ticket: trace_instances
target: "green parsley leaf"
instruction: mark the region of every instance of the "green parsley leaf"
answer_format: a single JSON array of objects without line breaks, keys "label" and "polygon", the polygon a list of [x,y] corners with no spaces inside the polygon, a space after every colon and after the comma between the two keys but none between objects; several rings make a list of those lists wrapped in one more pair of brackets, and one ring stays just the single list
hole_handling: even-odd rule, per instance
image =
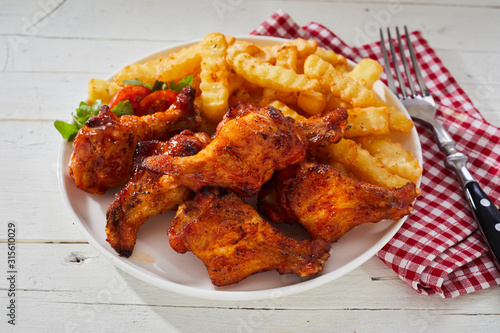
[{"label": "green parsley leaf", "polygon": [[78,131],[78,127],[74,124],[70,124],[60,120],[56,120],[54,123],[55,128],[56,128],[63,137],[65,139],[69,141],[72,141],[76,135]]},{"label": "green parsley leaf", "polygon": [[67,141],[72,141],[76,135],[79,129],[83,127],[85,123],[90,117],[98,114],[100,109],[102,105],[101,100],[96,100],[91,107],[84,102],[80,102],[79,106],[76,110],[72,115],[73,123],[71,124],[63,121],[57,120],[54,123],[55,128],[59,131],[63,138],[69,140]]},{"label": "green parsley leaf", "polygon": [[111,111],[117,115],[119,117],[123,116],[124,115],[133,115],[134,113],[130,100],[124,100],[126,101],[119,102]]},{"label": "green parsley leaf", "polygon": [[[57,120],[54,123],[55,128],[59,131],[63,138],[72,141],[76,135],[79,129],[83,127],[89,118],[98,114],[102,105],[101,100],[96,100],[91,107],[84,102],[81,102],[76,110],[72,115],[73,123],[71,124],[63,121]],[[173,81],[169,83],[166,82],[156,81],[152,88],[150,84],[146,84],[136,78],[133,80],[125,80],[121,83],[125,85],[142,85],[152,90],[153,92],[159,90],[171,90],[178,93],[187,86],[193,84],[193,76],[186,76],[177,83]],[[111,111],[119,117],[126,115],[132,115],[134,114],[130,100],[126,100],[117,104]]]},{"label": "green parsley leaf", "polygon": [[148,89],[152,89],[151,86],[151,84],[146,84],[141,81],[140,80],[136,78],[137,79],[131,80],[133,79],[125,80],[121,83],[124,85],[131,85],[144,86],[148,88]]},{"label": "green parsley leaf", "polygon": [[170,84],[166,82],[159,81],[155,81],[154,86],[153,84],[152,91],[154,92],[160,90],[170,90],[174,91],[178,93],[182,91],[186,86],[191,85],[192,85],[193,81],[193,76],[186,76],[177,83],[173,81],[170,82]]},{"label": "green parsley leaf", "polygon": [[153,92],[161,90],[167,90],[168,88],[168,84],[164,82],[156,80],[153,86],[152,91]]},{"label": "green parsley leaf", "polygon": [[182,79],[176,84],[174,81],[170,82],[170,86],[169,89],[174,91],[178,93],[182,91],[186,86],[191,85],[192,85],[193,81],[193,76],[187,76]]}]

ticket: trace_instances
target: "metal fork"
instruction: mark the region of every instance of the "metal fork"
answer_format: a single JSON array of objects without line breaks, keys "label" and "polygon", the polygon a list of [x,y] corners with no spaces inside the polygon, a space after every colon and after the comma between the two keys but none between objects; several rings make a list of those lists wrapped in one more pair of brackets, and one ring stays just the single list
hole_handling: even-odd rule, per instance
[{"label": "metal fork", "polygon": [[401,101],[413,119],[428,126],[432,129],[438,146],[446,154],[445,166],[455,172],[464,191],[474,216],[485,240],[495,260],[496,267],[500,270],[500,214],[498,209],[485,193],[467,168],[467,156],[456,150],[455,143],[450,135],[435,118],[438,106],[429,92],[422,77],[419,64],[414,51],[406,25],[404,29],[407,44],[417,82],[420,88],[420,93],[416,90],[405,54],[402,39],[398,28],[396,28],[398,47],[410,93],[408,92],[398,65],[396,52],[389,28],[387,30],[388,39],[391,56],[393,60],[396,74],[400,87],[400,95],[396,88],[389,60],[389,56],[385,46],[383,31],[380,29],[381,44],[387,76],[388,86]]}]

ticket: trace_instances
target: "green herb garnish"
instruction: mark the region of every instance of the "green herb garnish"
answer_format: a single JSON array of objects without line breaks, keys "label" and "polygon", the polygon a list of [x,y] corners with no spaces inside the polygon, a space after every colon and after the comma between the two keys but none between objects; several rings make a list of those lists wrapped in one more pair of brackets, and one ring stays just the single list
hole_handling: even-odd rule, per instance
[{"label": "green herb garnish", "polygon": [[176,84],[174,81],[170,82],[170,86],[169,89],[179,93],[180,92],[187,86],[190,85],[192,85],[193,81],[193,76],[187,76],[182,79]]},{"label": "green herb garnish", "polygon": [[123,116],[124,115],[133,115],[134,113],[130,100],[124,100],[126,101],[119,102],[111,111],[117,115],[119,117]]},{"label": "green herb garnish", "polygon": [[[65,140],[72,141],[76,135],[79,129],[83,127],[89,118],[98,114],[102,105],[101,100],[96,100],[91,107],[84,102],[81,102],[75,113],[72,113],[73,123],[68,123],[57,119],[54,123],[55,128],[56,128]],[[156,81],[152,87],[151,84],[146,84],[137,79],[131,80],[125,80],[121,83],[125,85],[142,85],[153,91],[164,90],[171,90],[178,93],[187,86],[193,83],[193,76],[186,76],[177,83],[171,80],[170,84],[166,82]],[[111,111],[119,117],[126,115],[133,115],[134,112],[130,100],[119,102]]]},{"label": "green herb garnish", "polygon": [[133,79],[125,80],[121,83],[124,85],[131,85],[142,86],[140,85],[147,87],[149,89],[151,89],[151,84],[146,84],[141,81],[140,80],[136,78],[137,79]]},{"label": "green herb garnish", "polygon": [[[57,119],[54,123],[55,128],[59,131],[63,138],[69,141],[72,141],[76,135],[79,129],[83,127],[88,119],[93,116],[97,115],[102,105],[101,100],[96,100],[91,106],[87,105],[84,101],[80,102],[79,107],[77,108],[75,113],[72,113],[73,123],[68,123]],[[133,110],[131,104],[129,100],[118,103],[111,111],[119,117],[123,115],[133,115]]]},{"label": "green herb garnish", "polygon": [[138,79],[130,80],[125,80],[121,83],[124,85],[141,85],[146,87],[150,89],[154,92],[160,90],[170,90],[174,91],[178,93],[182,91],[187,85],[192,85],[193,81],[193,76],[186,76],[177,83],[173,81],[169,83],[156,80],[153,86],[144,83]]},{"label": "green herb garnish", "polygon": [[101,100],[96,100],[91,107],[84,102],[80,102],[79,107],[77,108],[75,113],[72,113],[73,123],[68,123],[57,119],[54,123],[55,128],[59,131],[63,138],[69,140],[67,141],[72,141],[76,135],[79,129],[83,127],[85,123],[90,117],[98,114],[99,110],[102,105]]}]

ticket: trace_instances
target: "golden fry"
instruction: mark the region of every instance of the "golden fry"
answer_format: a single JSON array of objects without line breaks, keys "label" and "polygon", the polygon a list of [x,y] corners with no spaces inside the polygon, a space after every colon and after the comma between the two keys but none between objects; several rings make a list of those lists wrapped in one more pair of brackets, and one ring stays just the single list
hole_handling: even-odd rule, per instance
[{"label": "golden fry", "polygon": [[385,135],[389,134],[389,113],[386,107],[370,107],[366,108],[353,108],[348,110],[349,117],[348,118],[348,124],[349,124],[344,133],[344,138],[351,138],[359,136],[374,135]]},{"label": "golden fry", "polygon": [[416,183],[420,178],[422,173],[422,169],[419,164],[417,159],[412,156],[411,153],[403,148],[400,143],[394,143],[387,137],[378,137],[370,136],[368,137],[361,137],[356,139],[357,142],[373,156],[377,158],[394,173],[414,183]]},{"label": "golden fry", "polygon": [[231,68],[249,82],[256,84],[264,88],[269,88],[285,92],[293,92],[319,89],[319,84],[317,80],[312,80],[304,75],[298,74],[292,70],[286,69],[278,66],[274,66],[268,63],[262,63],[247,53],[240,53],[233,57],[229,56],[228,58],[228,62]]},{"label": "golden fry", "polygon": [[202,59],[201,56],[201,43],[197,43],[189,47],[181,49],[180,51],[172,54],[168,57],[161,60],[157,66],[156,71],[156,76],[159,81],[166,82],[177,81],[195,72],[195,71],[200,65]]},{"label": "golden fry", "polygon": [[341,139],[339,142],[322,147],[313,151],[312,152],[315,158],[319,160],[320,162],[330,164],[337,163],[341,163],[345,165],[351,165],[355,163],[357,159],[357,145],[354,141],[347,139]]},{"label": "golden fry", "polygon": [[296,72],[297,70],[297,55],[298,53],[297,46],[293,45],[284,45],[277,50],[276,61],[276,66],[279,66],[283,68],[292,70]]},{"label": "golden fry", "polygon": [[157,65],[161,62],[161,58],[159,59],[155,59],[142,64],[143,63],[138,63],[129,65],[120,70],[114,77],[113,79],[117,84],[122,85],[123,81],[128,80],[139,80],[146,84],[154,84],[156,77],[156,69]]},{"label": "golden fry", "polygon": [[379,80],[381,75],[383,71],[383,67],[376,61],[372,59],[367,58],[362,60],[356,64],[352,71],[349,72],[345,75],[356,81],[361,83],[368,88],[371,89],[376,81]]},{"label": "golden fry", "polygon": [[337,68],[339,67],[343,67],[347,66],[347,59],[343,56],[338,54],[331,50],[326,50],[321,48],[317,48],[314,54],[318,56],[323,60],[331,64],[335,67]]},{"label": "golden fry", "polygon": [[369,89],[355,81],[351,78],[346,76],[341,72],[335,69],[335,67],[329,63],[323,60],[318,55],[310,55],[304,64],[304,72],[306,76],[312,79],[319,79],[323,89],[331,91],[335,95],[339,96],[343,101],[350,102],[355,107],[366,107],[375,105],[377,101],[375,93]]},{"label": "golden fry", "polygon": [[410,131],[413,127],[413,123],[411,119],[410,119],[404,114],[395,108],[391,106],[387,106],[390,116],[390,121],[389,126],[390,124],[390,130],[393,132],[405,133]]},{"label": "golden fry", "polygon": [[309,91],[305,91],[300,93],[297,98],[297,105],[303,110],[310,115],[316,115],[320,114],[325,110],[326,104],[326,95],[317,91],[311,90]]},{"label": "golden fry", "polygon": [[394,173],[379,160],[355,142],[349,139],[343,139],[335,144],[331,144],[325,147],[319,149],[315,152],[313,152],[314,156],[324,163],[332,164],[337,163],[341,163],[360,180],[375,185],[390,187],[401,187],[409,181]]},{"label": "golden fry", "polygon": [[307,119],[307,118],[301,115],[296,111],[289,107],[284,103],[280,101],[276,100],[266,105],[271,106],[282,111],[283,115],[294,119],[297,121],[302,121]]},{"label": "golden fry", "polygon": [[223,115],[227,112],[229,93],[229,87],[228,78],[229,74],[226,61],[227,49],[227,44],[224,35],[214,33],[206,36],[203,42],[203,48],[201,54],[202,59],[200,76],[201,80],[200,86],[202,103],[202,111],[209,120],[215,122],[221,120]]},{"label": "golden fry", "polygon": [[93,104],[96,100],[100,100],[104,104],[108,104],[113,96],[117,91],[122,88],[116,83],[98,79],[91,79],[88,84],[87,88],[88,92],[88,103]]}]

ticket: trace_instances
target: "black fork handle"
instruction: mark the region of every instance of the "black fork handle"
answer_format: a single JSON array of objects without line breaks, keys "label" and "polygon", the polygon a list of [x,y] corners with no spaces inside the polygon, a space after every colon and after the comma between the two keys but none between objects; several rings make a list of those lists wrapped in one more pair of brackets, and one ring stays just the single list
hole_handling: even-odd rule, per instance
[{"label": "black fork handle", "polygon": [[500,271],[500,213],[498,209],[481,188],[479,184],[475,181],[465,184],[464,189],[465,193],[474,216],[478,224],[480,230],[494,258],[497,267]]},{"label": "black fork handle", "polygon": [[[445,164],[447,168],[454,170],[464,191],[474,217],[485,241],[494,259],[497,269],[500,270],[500,212],[491,199],[485,193],[467,168],[466,164],[468,159],[466,155],[456,151],[454,142],[441,125],[433,128],[435,136],[441,149],[446,155]],[[446,140],[440,140],[439,130],[445,132]]]}]

